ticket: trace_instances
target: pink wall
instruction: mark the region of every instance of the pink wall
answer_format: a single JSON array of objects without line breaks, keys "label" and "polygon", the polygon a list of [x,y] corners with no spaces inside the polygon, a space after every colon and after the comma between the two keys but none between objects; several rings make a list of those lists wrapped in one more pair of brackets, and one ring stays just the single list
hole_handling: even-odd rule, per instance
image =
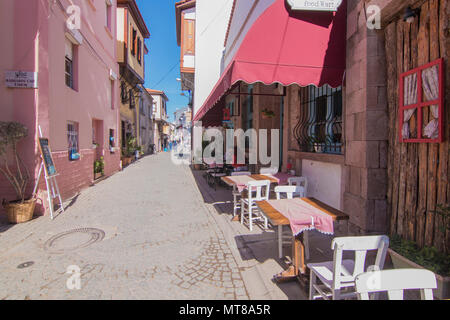
[{"label": "pink wall", "polygon": [[[110,33],[106,28],[106,6],[104,0],[73,0],[74,4],[80,6],[82,19],[80,32],[83,36],[82,44],[77,48],[78,62],[77,71],[78,85],[77,92],[66,86],[64,74],[65,50],[66,15],[57,2],[49,5],[48,1],[4,0],[0,1],[0,39],[3,48],[13,49],[4,51],[0,60],[0,73],[10,70],[38,71],[38,89],[7,89],[3,80],[0,84],[0,121],[17,121],[27,125],[30,135],[20,146],[21,153],[31,171],[36,174],[40,162],[37,147],[37,125],[41,126],[43,135],[50,138],[50,145],[54,155],[56,168],[60,175],[57,179],[63,196],[68,198],[93,182],[93,164],[95,152],[92,148],[92,119],[98,119],[103,121],[104,149],[107,176],[120,169],[120,149],[113,154],[109,153],[109,130],[114,128],[118,142],[119,86],[116,80],[113,93],[114,109],[108,101],[107,89],[111,86],[110,70],[119,75],[116,59],[115,23],[116,1],[112,1],[112,29]],[[82,156],[79,161],[68,161],[67,121],[74,121],[79,123],[79,148]],[[14,199],[12,188],[0,176],[0,198]],[[65,6],[69,5],[69,1],[60,1]],[[34,180],[29,187],[33,188]]]}]

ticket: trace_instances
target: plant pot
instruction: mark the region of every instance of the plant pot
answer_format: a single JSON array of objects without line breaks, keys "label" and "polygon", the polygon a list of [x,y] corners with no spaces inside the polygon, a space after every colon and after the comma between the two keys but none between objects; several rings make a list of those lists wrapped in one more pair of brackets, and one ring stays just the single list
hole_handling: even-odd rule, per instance
[{"label": "plant pot", "polygon": [[269,115],[262,113],[261,116],[261,118],[265,120],[269,120],[273,118],[274,117],[273,115]]},{"label": "plant pot", "polygon": [[101,173],[94,173],[94,180],[96,180],[102,177],[103,177],[104,174],[100,172]]},{"label": "plant pot", "polygon": [[122,160],[123,167],[125,167],[131,164],[133,158],[131,157],[124,157]]},{"label": "plant pot", "polygon": [[[388,251],[395,269],[414,268],[423,269],[427,269],[410,260],[389,248]],[[435,273],[436,278],[437,282],[437,289],[433,290],[433,293],[436,298],[442,300],[450,298],[450,277],[446,277],[439,275]]]},{"label": "plant pot", "polygon": [[26,222],[31,220],[33,216],[36,202],[36,199],[31,199],[24,202],[25,203],[16,202],[8,203],[4,203],[3,206],[6,211],[7,217],[9,222],[13,224],[22,223]]}]

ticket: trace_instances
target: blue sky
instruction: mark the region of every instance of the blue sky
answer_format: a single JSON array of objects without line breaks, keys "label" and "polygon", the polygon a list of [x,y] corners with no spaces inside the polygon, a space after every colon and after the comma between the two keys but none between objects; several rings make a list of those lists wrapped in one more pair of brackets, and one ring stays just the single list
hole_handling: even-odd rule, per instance
[{"label": "blue sky", "polygon": [[182,96],[181,85],[176,79],[180,77],[180,68],[179,64],[180,58],[180,49],[177,44],[176,37],[175,4],[178,0],[137,0],[137,3],[146,23],[151,35],[146,41],[146,45],[149,50],[149,54],[145,58],[146,67],[145,80],[145,86],[152,89],[163,90],[169,98],[168,107],[168,112],[171,122],[173,119],[173,114],[176,109],[184,107],[188,104],[188,94],[186,91],[186,96]]}]

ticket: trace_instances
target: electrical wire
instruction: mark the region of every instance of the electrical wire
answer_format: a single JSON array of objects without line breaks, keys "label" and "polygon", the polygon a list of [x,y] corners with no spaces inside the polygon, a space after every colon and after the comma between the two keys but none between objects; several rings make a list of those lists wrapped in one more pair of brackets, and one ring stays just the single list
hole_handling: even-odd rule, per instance
[{"label": "electrical wire", "polygon": [[179,62],[177,62],[162,78],[159,82],[152,86],[151,87],[151,88],[155,88],[156,87],[165,80],[170,73],[179,65]]}]

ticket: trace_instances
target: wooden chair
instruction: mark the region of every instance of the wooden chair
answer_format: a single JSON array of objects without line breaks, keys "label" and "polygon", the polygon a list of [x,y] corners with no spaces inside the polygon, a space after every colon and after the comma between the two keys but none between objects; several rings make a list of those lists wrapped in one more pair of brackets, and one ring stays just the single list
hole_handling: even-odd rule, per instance
[{"label": "wooden chair", "polygon": [[[237,187],[234,184],[232,193],[233,197],[233,216],[236,216],[238,211],[241,207],[241,201],[242,193],[238,191]],[[239,172],[233,172],[232,171],[231,176],[250,176],[251,174],[251,172],[241,171],[237,171]]]},{"label": "wooden chair", "polygon": [[288,184],[291,186],[295,186],[299,187],[299,191],[296,192],[295,195],[296,196],[303,198],[304,198],[308,196],[307,193],[308,182],[306,177],[293,177],[288,179]]},{"label": "wooden chair", "polygon": [[437,289],[437,284],[435,274],[429,270],[421,269],[396,269],[392,270],[386,270],[369,272],[361,274],[356,277],[356,289],[359,300],[369,300],[369,293],[387,292],[389,300],[404,300],[404,290],[421,289],[421,300],[433,300],[433,289]]},{"label": "wooden chair", "polygon": [[[374,267],[377,271],[383,269],[389,243],[389,238],[386,236],[364,236],[360,237],[349,237],[335,238],[332,243],[332,247],[334,251],[334,257],[333,261],[318,263],[312,263],[307,265],[310,270],[310,288],[309,297],[311,301],[321,297],[327,300],[331,297],[334,300],[356,296],[355,285],[355,280],[358,275],[364,272],[366,256],[369,250],[377,250],[376,261]],[[343,260],[343,251],[353,251],[355,256],[355,260]],[[350,292],[342,293],[342,289],[350,290]],[[320,279],[321,285],[316,281]]]},{"label": "wooden chair", "polygon": [[[241,224],[244,224],[244,220],[248,220],[250,231],[253,231],[253,221],[258,220],[264,220],[264,228],[267,229],[268,227],[268,218],[262,215],[256,204],[257,201],[268,201],[269,199],[271,182],[268,180],[262,180],[260,181],[252,181],[248,182],[247,187],[247,192],[248,198],[241,198]],[[246,216],[247,213],[248,219]]]}]

